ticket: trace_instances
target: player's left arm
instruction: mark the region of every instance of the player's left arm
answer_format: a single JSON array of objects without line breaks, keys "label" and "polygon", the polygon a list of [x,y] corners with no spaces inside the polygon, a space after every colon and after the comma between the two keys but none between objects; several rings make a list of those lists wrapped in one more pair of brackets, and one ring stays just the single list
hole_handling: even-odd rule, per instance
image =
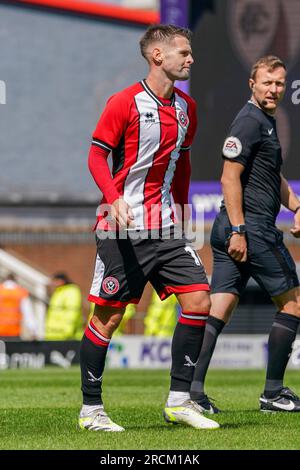
[{"label": "player's left arm", "polygon": [[300,201],[287,181],[281,173],[281,202],[284,206],[290,210],[295,213],[294,218],[294,227],[292,227],[290,231],[296,238],[300,238]]}]

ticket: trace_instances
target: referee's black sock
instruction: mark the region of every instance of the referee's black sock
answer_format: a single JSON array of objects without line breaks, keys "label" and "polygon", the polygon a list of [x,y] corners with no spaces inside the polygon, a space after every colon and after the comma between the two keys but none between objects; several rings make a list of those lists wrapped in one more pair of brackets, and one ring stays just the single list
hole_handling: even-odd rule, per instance
[{"label": "referee's black sock", "polygon": [[204,313],[182,312],[175,329],[172,342],[171,355],[172,353],[171,384],[170,390],[177,392],[189,392],[193,376],[195,365],[201,349],[204,333],[205,325],[208,313]]},{"label": "referee's black sock", "polygon": [[300,319],[293,315],[281,312],[278,312],[275,317],[269,337],[268,346],[268,361],[266,379],[264,394],[266,398],[274,398],[283,387],[283,379],[286,367],[292,350],[292,346],[295,339]]},{"label": "referee's black sock", "polygon": [[203,341],[202,347],[200,353],[195,369],[190,391],[191,398],[194,400],[200,399],[204,393],[204,383],[207,371],[213,354],[218,337],[225,325],[224,321],[210,315],[207,320]]},{"label": "referee's black sock", "polygon": [[101,334],[91,320],[86,329],[81,342],[80,353],[81,379],[82,383],[81,389],[83,394],[83,404],[93,406],[102,404],[101,391],[102,393],[102,376],[104,369],[106,357],[110,340]]}]

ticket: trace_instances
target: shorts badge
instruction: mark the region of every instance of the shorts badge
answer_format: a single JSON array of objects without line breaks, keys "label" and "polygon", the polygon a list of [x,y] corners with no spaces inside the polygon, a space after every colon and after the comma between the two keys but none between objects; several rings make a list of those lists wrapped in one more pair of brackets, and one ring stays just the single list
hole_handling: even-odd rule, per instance
[{"label": "shorts badge", "polygon": [[102,283],[102,288],[106,294],[111,295],[115,294],[119,289],[120,288],[119,281],[114,277],[110,276],[110,277],[105,278]]}]

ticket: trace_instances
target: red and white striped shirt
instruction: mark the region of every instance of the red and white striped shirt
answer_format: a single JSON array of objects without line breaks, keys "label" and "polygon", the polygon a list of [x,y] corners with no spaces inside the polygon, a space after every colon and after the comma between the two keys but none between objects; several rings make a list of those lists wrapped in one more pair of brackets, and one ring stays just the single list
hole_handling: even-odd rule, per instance
[{"label": "red and white striped shirt", "polygon": [[[113,163],[112,172],[114,191],[114,195],[122,195],[133,211],[135,228],[140,229],[160,228],[172,225],[174,221],[174,217],[171,205],[171,191],[177,195],[178,202],[187,204],[186,178],[190,176],[189,150],[196,130],[197,121],[195,101],[176,87],[170,101],[156,96],[148,86],[145,79],[138,83],[114,95],[109,99],[93,134],[92,147],[104,150],[108,154],[111,150]],[[180,167],[181,176],[177,174],[177,188],[172,189],[175,170]],[[104,192],[102,204],[109,201]],[[182,190],[184,194],[180,194],[180,177],[182,181]],[[179,159],[184,163],[180,165]]]}]

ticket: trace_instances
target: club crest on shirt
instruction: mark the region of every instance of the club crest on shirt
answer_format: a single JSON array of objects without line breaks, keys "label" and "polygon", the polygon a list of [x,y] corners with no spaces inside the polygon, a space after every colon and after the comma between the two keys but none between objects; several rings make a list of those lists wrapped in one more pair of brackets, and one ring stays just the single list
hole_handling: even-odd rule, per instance
[{"label": "club crest on shirt", "polygon": [[234,158],[238,157],[241,153],[242,149],[242,145],[240,141],[237,137],[231,136],[226,139],[224,143],[223,150],[223,155],[228,158]]},{"label": "club crest on shirt", "polygon": [[186,128],[188,126],[189,122],[189,120],[187,114],[182,110],[180,110],[177,115],[179,122],[180,123],[182,127]]},{"label": "club crest on shirt", "polygon": [[110,276],[110,277],[105,278],[102,283],[102,288],[106,294],[107,293],[108,295],[112,295],[118,292],[118,291],[120,287],[119,282],[115,277]]}]

